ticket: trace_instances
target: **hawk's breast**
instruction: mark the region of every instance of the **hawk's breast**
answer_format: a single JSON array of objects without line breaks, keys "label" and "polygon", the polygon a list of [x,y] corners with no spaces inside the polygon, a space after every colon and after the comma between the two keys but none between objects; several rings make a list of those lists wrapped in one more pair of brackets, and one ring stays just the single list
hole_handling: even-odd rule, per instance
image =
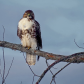
[{"label": "hawk's breast", "polygon": [[23,18],[19,21],[18,26],[18,28],[22,30],[22,35],[21,42],[24,47],[28,47],[29,46],[34,49],[36,49],[37,45],[37,44],[36,40],[34,36],[35,34],[34,29],[35,31],[34,23],[35,25],[34,20],[28,20],[27,18]]},{"label": "hawk's breast", "polygon": [[30,29],[31,29],[34,23],[33,19],[32,21],[30,20],[29,22],[27,18],[23,18],[19,21],[18,26],[21,30]]}]

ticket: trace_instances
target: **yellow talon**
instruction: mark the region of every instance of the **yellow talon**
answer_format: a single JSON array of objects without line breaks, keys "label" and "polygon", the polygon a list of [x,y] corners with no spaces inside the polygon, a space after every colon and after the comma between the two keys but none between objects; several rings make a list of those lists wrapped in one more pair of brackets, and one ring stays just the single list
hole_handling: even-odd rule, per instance
[{"label": "yellow talon", "polygon": [[29,50],[31,47],[28,47]]}]

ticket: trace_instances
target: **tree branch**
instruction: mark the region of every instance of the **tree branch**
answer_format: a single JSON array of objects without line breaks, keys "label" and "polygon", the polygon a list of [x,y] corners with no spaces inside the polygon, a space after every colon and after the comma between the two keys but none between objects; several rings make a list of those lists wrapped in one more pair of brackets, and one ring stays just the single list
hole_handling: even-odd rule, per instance
[{"label": "tree branch", "polygon": [[[19,44],[15,44],[4,41],[0,41],[0,46],[3,47],[9,48],[14,50],[18,50],[22,52],[26,52],[30,54],[33,54],[38,55],[42,57],[45,57],[46,59],[59,60],[64,58],[67,57],[63,55],[59,55],[46,52],[42,51],[29,49],[29,50],[25,48],[21,45]],[[76,63],[84,62],[84,52],[78,52],[80,53],[71,54],[75,56],[76,57],[72,57],[65,60],[63,60],[63,62],[67,62]],[[70,55],[69,54],[69,56],[70,56]]]},{"label": "tree branch", "polygon": [[[41,75],[37,82],[36,83],[36,84],[40,84],[39,83],[48,71],[56,64],[67,59],[72,57],[76,57],[76,55],[72,55],[68,56],[65,56],[65,58],[62,58],[54,62],[50,65],[49,65],[48,69],[47,67],[45,71],[44,69],[44,71]],[[75,60],[74,59],[74,61],[75,61]]]},{"label": "tree branch", "polygon": [[52,82],[55,78],[55,76],[59,73],[65,68],[72,63],[69,63],[66,65],[53,75],[52,77],[51,84]]},{"label": "tree branch", "polygon": [[[64,62],[77,63],[83,62],[82,63],[84,62],[84,52],[81,52],[77,53],[67,56],[54,54],[42,51],[29,49],[28,51],[28,49],[23,47],[23,46],[19,44],[15,44],[4,41],[0,41],[0,46],[3,47],[9,48],[14,50],[18,50],[22,52],[26,52],[30,54],[38,55],[42,57],[45,57],[47,61],[49,59],[53,60],[57,60],[55,62],[48,66],[49,67],[45,70],[44,71],[41,75],[40,77],[36,83],[37,84],[38,84],[49,70],[56,64],[62,61]],[[33,76],[33,80],[34,82],[34,78]],[[34,74],[34,76],[35,76],[35,75]],[[32,83],[33,83],[33,82],[32,81]]]}]

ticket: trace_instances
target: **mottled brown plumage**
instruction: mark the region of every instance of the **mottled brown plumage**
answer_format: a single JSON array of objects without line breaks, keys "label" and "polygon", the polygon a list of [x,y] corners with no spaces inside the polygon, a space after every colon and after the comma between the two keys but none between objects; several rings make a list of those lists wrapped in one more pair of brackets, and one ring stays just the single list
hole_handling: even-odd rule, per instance
[{"label": "mottled brown plumage", "polygon": [[[30,48],[31,46],[32,49],[36,49],[40,50],[42,47],[42,41],[40,27],[39,23],[35,20],[35,18],[34,14],[32,10],[28,10],[24,12],[26,13],[23,14],[23,18],[20,20],[18,24],[17,35],[21,40],[23,46],[26,47]],[[27,54],[27,60],[29,61],[27,61],[29,65],[34,65],[35,63],[35,57],[36,56]],[[38,58],[39,60],[39,55]]]}]

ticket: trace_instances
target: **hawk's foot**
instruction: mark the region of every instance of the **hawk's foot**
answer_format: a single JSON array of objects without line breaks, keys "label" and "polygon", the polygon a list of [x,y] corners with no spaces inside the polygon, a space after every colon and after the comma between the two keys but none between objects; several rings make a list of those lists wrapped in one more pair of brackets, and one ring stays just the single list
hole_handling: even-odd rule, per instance
[{"label": "hawk's foot", "polygon": [[32,48],[29,46],[24,47],[27,49],[28,49]]},{"label": "hawk's foot", "polygon": [[28,46],[28,50],[29,49],[32,47]]}]

